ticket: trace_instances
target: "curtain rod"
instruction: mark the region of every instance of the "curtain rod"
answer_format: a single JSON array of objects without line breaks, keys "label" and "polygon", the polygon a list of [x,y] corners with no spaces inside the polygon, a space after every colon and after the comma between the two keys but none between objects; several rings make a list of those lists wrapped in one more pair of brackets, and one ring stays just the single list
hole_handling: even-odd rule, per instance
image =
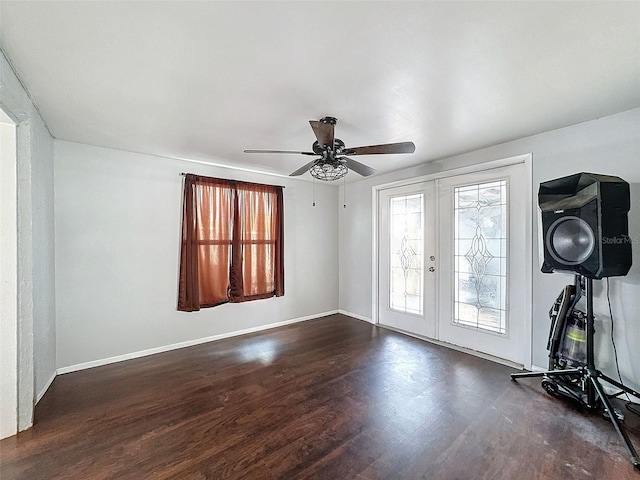
[{"label": "curtain rod", "polygon": [[[183,172],[182,172],[178,175],[183,177],[187,175],[189,173]],[[283,189],[287,187],[286,186],[280,185],[273,185],[271,186],[275,186],[283,188]],[[251,183],[253,182],[249,182],[247,183]]]}]

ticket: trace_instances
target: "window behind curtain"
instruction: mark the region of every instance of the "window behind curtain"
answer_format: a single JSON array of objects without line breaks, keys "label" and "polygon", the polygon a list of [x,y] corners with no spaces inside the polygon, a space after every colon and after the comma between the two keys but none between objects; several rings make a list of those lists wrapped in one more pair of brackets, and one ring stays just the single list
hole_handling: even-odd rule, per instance
[{"label": "window behind curtain", "polygon": [[257,184],[190,175],[185,176],[183,207],[183,218],[178,310],[192,311],[229,302],[239,302],[284,295],[283,236],[283,202],[282,187]]}]

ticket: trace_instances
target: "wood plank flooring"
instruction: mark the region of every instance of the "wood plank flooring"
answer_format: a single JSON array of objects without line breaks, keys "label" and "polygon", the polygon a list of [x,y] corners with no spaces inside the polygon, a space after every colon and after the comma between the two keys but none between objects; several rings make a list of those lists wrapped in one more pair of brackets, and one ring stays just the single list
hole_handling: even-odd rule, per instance
[{"label": "wood plank flooring", "polygon": [[[510,381],[510,368],[383,329],[339,314],[285,327],[59,376],[37,407],[34,428],[0,442],[0,479],[79,479],[355,479],[362,480],[393,479],[640,479],[610,421],[543,393],[539,380]],[[640,449],[639,418],[627,411],[626,427],[636,445]]]}]

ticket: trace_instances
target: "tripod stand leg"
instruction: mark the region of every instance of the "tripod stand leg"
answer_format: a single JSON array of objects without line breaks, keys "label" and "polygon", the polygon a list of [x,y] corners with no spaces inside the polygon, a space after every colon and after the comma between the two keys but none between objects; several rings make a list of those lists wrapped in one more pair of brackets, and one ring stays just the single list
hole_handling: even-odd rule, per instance
[{"label": "tripod stand leg", "polygon": [[544,376],[547,372],[526,372],[522,373],[517,373],[511,374],[511,379],[514,381],[519,378],[529,378],[540,377]]},{"label": "tripod stand leg", "polygon": [[560,370],[554,370],[539,372],[533,372],[515,373],[511,374],[511,379],[515,381],[516,379],[521,378],[531,378],[547,376],[551,377],[555,376],[577,374],[581,374],[583,370],[575,368],[570,369]]},{"label": "tripod stand leg", "polygon": [[618,388],[624,392],[628,393],[636,397],[640,397],[640,393],[639,393],[617,381],[599,372],[598,371],[598,376],[610,384]]},{"label": "tripod stand leg", "polygon": [[597,394],[605,407],[610,418],[618,434],[622,437],[631,456],[631,461],[635,468],[640,468],[640,460],[637,453],[626,432],[623,428],[615,413],[612,405],[609,399],[605,393],[597,378],[597,377],[589,375],[589,378]]}]

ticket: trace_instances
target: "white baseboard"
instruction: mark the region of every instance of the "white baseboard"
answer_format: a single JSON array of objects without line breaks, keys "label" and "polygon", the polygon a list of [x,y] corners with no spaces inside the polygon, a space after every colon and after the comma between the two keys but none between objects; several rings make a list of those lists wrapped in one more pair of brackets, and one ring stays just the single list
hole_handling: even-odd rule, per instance
[{"label": "white baseboard", "polygon": [[53,372],[53,373],[45,385],[42,389],[38,394],[36,398],[36,404],[40,401],[47,391],[51,385],[58,373],[57,369],[56,371]]},{"label": "white baseboard", "polygon": [[373,323],[372,319],[367,317],[350,312],[340,309],[338,309],[337,313],[345,315],[360,320],[373,324]]},{"label": "white baseboard", "polygon": [[330,315],[338,313],[338,309],[311,315],[245,329],[196,339],[144,350],[130,353],[87,362],[63,367],[57,369],[57,374],[64,374],[105,365],[178,349],[247,334],[284,326]]}]

